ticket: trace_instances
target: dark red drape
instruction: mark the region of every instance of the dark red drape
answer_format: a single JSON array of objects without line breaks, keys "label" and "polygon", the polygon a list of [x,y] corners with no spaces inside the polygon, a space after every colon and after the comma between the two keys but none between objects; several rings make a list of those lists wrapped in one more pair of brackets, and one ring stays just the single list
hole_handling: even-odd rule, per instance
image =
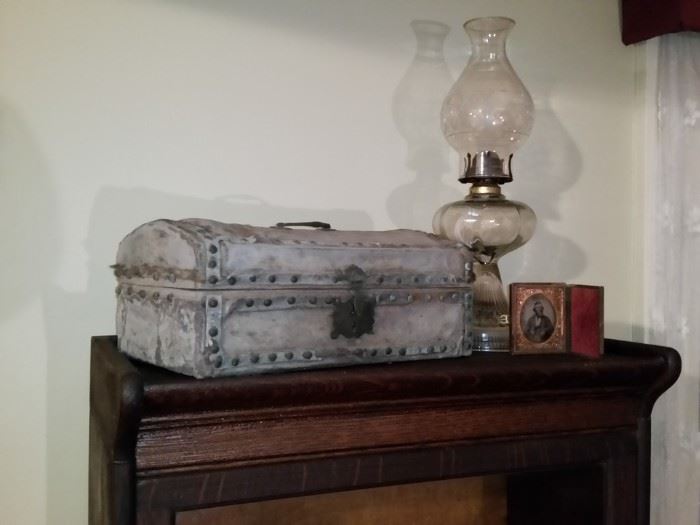
[{"label": "dark red drape", "polygon": [[700,31],[700,0],[621,0],[622,34],[622,39],[625,44],[631,44],[664,34],[685,31]]}]

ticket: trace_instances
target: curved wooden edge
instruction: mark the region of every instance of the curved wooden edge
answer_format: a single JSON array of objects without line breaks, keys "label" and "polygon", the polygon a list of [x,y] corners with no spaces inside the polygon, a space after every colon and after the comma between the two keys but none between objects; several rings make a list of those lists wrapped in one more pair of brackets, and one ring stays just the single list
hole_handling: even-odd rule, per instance
[{"label": "curved wooden edge", "polygon": [[102,337],[92,337],[91,344],[90,410],[89,475],[90,481],[89,504],[89,524],[94,525],[132,525],[135,519],[136,470],[135,453],[137,434],[142,414],[144,391],[142,376],[132,364],[115,350],[116,338]]},{"label": "curved wooden edge", "polygon": [[611,354],[634,357],[648,357],[653,356],[660,357],[664,362],[663,371],[645,392],[641,407],[641,416],[649,419],[654,405],[660,396],[676,382],[682,372],[682,360],[680,354],[673,348],[656,345],[637,343],[612,339],[605,339],[605,350]]},{"label": "curved wooden edge", "polygon": [[651,413],[654,405],[660,396],[676,382],[682,370],[682,361],[679,353],[674,349],[657,345],[633,343],[617,340],[606,340],[606,351],[619,355],[630,356],[656,356],[662,359],[664,364],[661,372],[651,386],[644,391],[640,406],[640,418],[637,429],[639,450],[637,468],[637,500],[636,504],[637,522],[648,524],[650,519],[650,502],[651,480],[650,462],[651,446]]},{"label": "curved wooden edge", "polygon": [[91,402],[101,426],[116,439],[115,448],[118,458],[128,458],[133,450],[136,431],[142,418],[163,414],[171,417],[178,412],[229,410],[299,407],[309,405],[354,402],[414,400],[418,398],[444,398],[492,394],[522,396],[526,393],[553,390],[620,388],[636,391],[643,396],[640,417],[648,417],[658,397],[678,380],[681,369],[681,356],[673,349],[661,346],[605,339],[605,358],[593,360],[571,355],[533,356],[499,356],[483,355],[462,359],[429,361],[396,365],[320,370],[290,374],[197,380],[133,362],[118,351],[116,336],[99,336],[92,339]]},{"label": "curved wooden edge", "polygon": [[96,336],[91,339],[91,364],[90,397],[91,410],[100,425],[104,437],[111,441],[114,452],[114,460],[127,460],[132,458],[143,405],[144,389],[142,375],[132,363],[114,350],[117,338]]}]

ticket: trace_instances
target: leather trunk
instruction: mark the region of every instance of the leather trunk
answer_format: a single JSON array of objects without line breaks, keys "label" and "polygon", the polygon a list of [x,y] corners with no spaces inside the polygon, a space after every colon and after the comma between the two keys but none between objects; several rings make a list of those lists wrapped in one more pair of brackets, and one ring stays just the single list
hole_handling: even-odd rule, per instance
[{"label": "leather trunk", "polygon": [[471,354],[471,290],[465,270],[468,254],[454,243],[423,232],[403,230],[381,232],[290,229],[286,227],[263,228],[198,219],[180,220],[157,220],[138,227],[121,241],[114,270],[118,280],[116,324],[120,350],[134,358],[198,378],[326,367],[465,356]]}]

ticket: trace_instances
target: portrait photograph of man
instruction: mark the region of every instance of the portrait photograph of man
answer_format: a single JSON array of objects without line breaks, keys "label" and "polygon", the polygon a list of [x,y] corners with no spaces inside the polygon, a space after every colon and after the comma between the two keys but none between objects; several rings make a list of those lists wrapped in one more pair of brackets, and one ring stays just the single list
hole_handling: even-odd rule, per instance
[{"label": "portrait photograph of man", "polygon": [[541,343],[546,341],[553,335],[556,322],[556,315],[553,307],[549,300],[540,294],[536,294],[529,298],[523,306],[521,320],[523,333],[528,340],[535,343]]},{"label": "portrait photograph of man", "polygon": [[511,353],[516,354],[550,354],[567,352],[567,318],[566,295],[567,285],[563,283],[511,283],[510,288],[511,314]]}]

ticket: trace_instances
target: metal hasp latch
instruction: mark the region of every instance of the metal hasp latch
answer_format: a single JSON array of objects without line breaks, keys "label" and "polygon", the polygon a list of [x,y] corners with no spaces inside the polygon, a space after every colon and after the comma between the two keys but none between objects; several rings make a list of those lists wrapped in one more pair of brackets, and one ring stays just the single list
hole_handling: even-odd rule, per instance
[{"label": "metal hasp latch", "polygon": [[341,336],[351,339],[356,339],[363,335],[373,332],[374,323],[375,301],[365,294],[363,288],[367,278],[366,273],[356,265],[350,265],[336,277],[338,282],[345,281],[349,283],[352,290],[352,297],[346,301],[337,301],[332,314],[332,325],[331,338],[336,339]]},{"label": "metal hasp latch", "polygon": [[353,297],[347,301],[336,303],[332,314],[333,324],[331,335],[332,340],[342,336],[352,340],[365,334],[372,333],[374,325],[374,314],[375,306],[374,301],[360,294],[353,294]]}]

